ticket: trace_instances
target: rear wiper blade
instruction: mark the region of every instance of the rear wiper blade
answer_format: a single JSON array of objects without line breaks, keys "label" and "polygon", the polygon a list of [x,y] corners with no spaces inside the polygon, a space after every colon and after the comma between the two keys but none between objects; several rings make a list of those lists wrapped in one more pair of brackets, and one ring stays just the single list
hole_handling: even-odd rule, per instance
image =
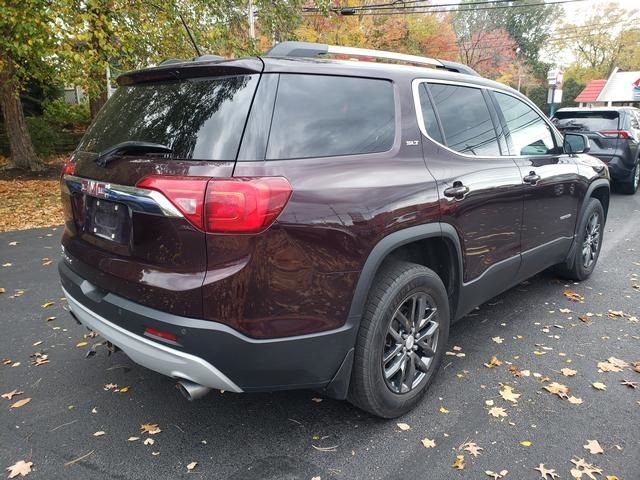
[{"label": "rear wiper blade", "polygon": [[114,145],[100,152],[94,161],[100,166],[106,166],[113,156],[120,153],[171,153],[174,151],[171,147],[164,145],[150,142],[138,141],[126,141]]}]

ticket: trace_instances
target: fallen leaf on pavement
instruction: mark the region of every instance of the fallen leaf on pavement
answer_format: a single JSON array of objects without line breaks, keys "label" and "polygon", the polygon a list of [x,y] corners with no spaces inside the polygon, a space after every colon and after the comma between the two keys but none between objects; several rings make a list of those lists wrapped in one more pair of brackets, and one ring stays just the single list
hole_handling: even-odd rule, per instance
[{"label": "fallen leaf on pavement", "polygon": [[498,344],[502,344],[504,340],[504,338],[497,336],[496,337],[492,337],[492,341],[493,341]]},{"label": "fallen leaf on pavement", "polygon": [[197,462],[190,462],[186,467],[189,472],[195,469],[198,464]]},{"label": "fallen leaf on pavement", "polygon": [[491,358],[488,363],[484,363],[484,366],[488,368],[493,368],[502,365],[502,363],[504,362],[500,361],[495,355],[491,357]]},{"label": "fallen leaf on pavement", "polygon": [[591,480],[598,480],[594,474],[602,475],[602,469],[594,465],[588,463],[583,459],[572,459],[571,462],[575,465],[577,470],[582,474],[586,474]]},{"label": "fallen leaf on pavement", "polygon": [[439,409],[440,413],[447,414],[449,413],[449,410],[448,410],[442,406]]},{"label": "fallen leaf on pavement", "polygon": [[507,470],[503,470],[498,473],[488,470],[484,472],[486,473],[485,474],[491,477],[493,477],[493,480],[499,480],[506,476],[508,472]]},{"label": "fallen leaf on pavement", "polygon": [[128,385],[117,390],[119,393],[123,394],[128,392],[130,388]]},{"label": "fallen leaf on pavement", "polygon": [[398,423],[397,425],[400,430],[402,431],[406,431],[410,429],[411,428],[408,424],[404,423]]},{"label": "fallen leaf on pavement", "polygon": [[55,302],[53,301],[49,301],[51,302],[47,302],[41,305],[42,308],[48,308],[55,304]]},{"label": "fallen leaf on pavement", "polygon": [[599,443],[597,440],[588,440],[586,445],[582,446],[586,449],[592,454],[600,454],[604,453],[604,452]]},{"label": "fallen leaf on pavement", "polygon": [[133,437],[129,437],[127,440],[130,442],[136,441],[140,439],[140,437],[139,437],[131,436]]},{"label": "fallen leaf on pavement", "polygon": [[16,402],[10,406],[10,409],[19,408],[23,407],[25,405],[31,401],[31,397],[27,397]]},{"label": "fallen leaf on pavement", "polygon": [[547,391],[563,399],[568,399],[569,388],[564,385],[560,384],[556,382],[550,384],[543,387]]},{"label": "fallen leaf on pavement", "polygon": [[76,343],[76,347],[80,348],[83,347],[87,346],[88,344],[87,342],[83,341]]},{"label": "fallen leaf on pavement", "polygon": [[521,440],[520,445],[525,447],[529,447],[533,444],[532,443],[531,441],[522,441]]},{"label": "fallen leaf on pavement", "polygon": [[6,399],[11,400],[13,397],[25,393],[22,391],[20,391],[16,389],[1,395],[1,397]]},{"label": "fallen leaf on pavement", "polygon": [[564,290],[564,296],[570,300],[576,302],[582,302],[584,301],[584,297],[569,289]]},{"label": "fallen leaf on pavement", "polygon": [[425,448],[434,448],[436,445],[434,440],[429,439],[425,438],[426,439],[421,440],[421,442]]},{"label": "fallen leaf on pavement", "polygon": [[117,384],[116,384],[108,383],[110,384],[105,384],[103,388],[106,391],[116,388],[117,388]]},{"label": "fallen leaf on pavement", "polygon": [[154,439],[150,438],[148,438],[144,440],[143,444],[146,445],[153,445],[155,443]]},{"label": "fallen leaf on pavement", "polygon": [[584,401],[580,398],[574,396],[570,396],[568,399],[569,403],[574,404],[582,404],[583,402]]},{"label": "fallen leaf on pavement", "polygon": [[147,433],[150,435],[154,435],[160,433],[161,431],[158,424],[142,424],[140,427],[140,432],[143,433]]},{"label": "fallen leaf on pavement", "polygon": [[468,452],[475,457],[480,456],[480,451],[484,449],[476,445],[476,443],[472,442],[465,442],[461,447],[462,450]]},{"label": "fallen leaf on pavement", "polygon": [[102,436],[106,434],[106,432],[104,431],[98,431],[94,433],[93,436],[96,437]]},{"label": "fallen leaf on pavement", "polygon": [[464,455],[458,455],[455,460],[453,464],[451,465],[454,469],[463,470],[465,467],[464,458],[465,460]]},{"label": "fallen leaf on pavement", "polygon": [[493,416],[498,418],[500,417],[504,417],[508,416],[504,408],[498,407],[494,407],[490,409],[488,413]]},{"label": "fallen leaf on pavement", "polygon": [[6,468],[9,473],[8,478],[11,479],[17,477],[18,475],[25,476],[31,473],[31,468],[34,462],[26,462],[21,460],[11,466]]},{"label": "fallen leaf on pavement", "polygon": [[621,383],[621,385],[627,386],[634,389],[638,388],[640,384],[638,383],[640,382],[626,380],[622,380]]},{"label": "fallen leaf on pavement", "polygon": [[606,385],[600,382],[595,382],[591,384],[595,389],[603,391],[607,390],[606,389]]},{"label": "fallen leaf on pavement", "polygon": [[540,463],[538,468],[533,469],[539,471],[542,479],[549,480],[549,479],[553,480],[559,477],[559,474],[556,473],[554,469],[549,469],[545,468],[544,464]]},{"label": "fallen leaf on pavement", "polygon": [[499,393],[504,400],[514,403],[517,403],[518,398],[522,395],[514,393],[512,388],[505,385],[504,389],[499,391]]},{"label": "fallen leaf on pavement", "polygon": [[577,373],[577,371],[569,368],[562,368],[560,371],[564,376],[571,377],[576,375]]}]

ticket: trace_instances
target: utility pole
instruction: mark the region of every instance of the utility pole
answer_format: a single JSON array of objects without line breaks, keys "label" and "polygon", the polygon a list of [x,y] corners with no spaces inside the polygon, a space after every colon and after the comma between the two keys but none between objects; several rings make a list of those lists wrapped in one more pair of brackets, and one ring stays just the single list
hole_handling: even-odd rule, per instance
[{"label": "utility pole", "polygon": [[255,24],[255,17],[254,13],[253,0],[248,0],[248,11],[249,31],[249,35],[251,39],[255,39],[256,37]]}]

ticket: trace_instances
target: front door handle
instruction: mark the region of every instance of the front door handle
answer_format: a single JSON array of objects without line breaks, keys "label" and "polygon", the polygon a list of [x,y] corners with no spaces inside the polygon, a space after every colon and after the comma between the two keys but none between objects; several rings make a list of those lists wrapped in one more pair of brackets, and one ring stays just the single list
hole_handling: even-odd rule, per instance
[{"label": "front door handle", "polygon": [[523,178],[524,182],[529,184],[534,185],[539,181],[541,177],[534,172],[536,171],[530,171],[528,175]]},{"label": "front door handle", "polygon": [[458,199],[462,199],[469,191],[469,187],[465,186],[459,181],[455,181],[452,187],[445,189],[443,193],[447,197]]}]

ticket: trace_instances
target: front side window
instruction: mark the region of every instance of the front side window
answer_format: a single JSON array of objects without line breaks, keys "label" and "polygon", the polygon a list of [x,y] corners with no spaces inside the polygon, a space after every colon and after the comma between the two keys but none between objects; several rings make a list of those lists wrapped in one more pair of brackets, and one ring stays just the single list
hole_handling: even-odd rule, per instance
[{"label": "front side window", "polygon": [[509,95],[495,92],[495,97],[504,117],[507,127],[507,140],[512,154],[522,156],[533,156],[550,154],[555,152],[555,145],[550,127],[533,109],[521,100]]},{"label": "front side window", "polygon": [[384,80],[345,77],[295,74],[282,74],[280,77],[266,154],[266,160],[335,156],[384,152],[391,149],[395,136],[395,108],[392,82]]},{"label": "front side window", "polygon": [[445,144],[450,148],[463,154],[479,156],[500,156],[500,150],[493,122],[486,102],[481,90],[477,88],[452,85],[438,84],[428,84],[441,123]]}]

